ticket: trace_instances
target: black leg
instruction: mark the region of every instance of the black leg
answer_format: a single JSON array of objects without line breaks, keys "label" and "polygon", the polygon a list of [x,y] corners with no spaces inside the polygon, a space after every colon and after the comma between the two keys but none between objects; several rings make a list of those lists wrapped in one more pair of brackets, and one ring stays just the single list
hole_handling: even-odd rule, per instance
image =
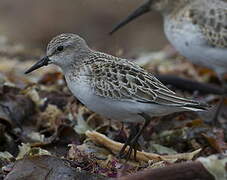
[{"label": "black leg", "polygon": [[122,121],[121,126],[120,132],[122,132],[124,129],[124,121],[123,123]]},{"label": "black leg", "polygon": [[225,97],[223,96],[222,96],[219,101],[217,107],[216,112],[215,110],[214,116],[212,122],[213,125],[218,126],[219,124],[218,117],[220,113],[222,105],[224,104]]},{"label": "black leg", "polygon": [[139,129],[138,125],[136,126],[135,126],[131,124],[130,127],[130,131],[129,136],[126,140],[126,142],[125,142],[123,147],[121,149],[118,156],[120,157],[118,158],[125,158],[126,155],[127,157],[127,152],[125,155],[125,150],[129,144],[130,147],[130,144],[133,138],[138,132],[138,127]]},{"label": "black leg", "polygon": [[137,141],[140,136],[144,130],[150,122],[151,121],[151,117],[145,113],[141,113],[138,115],[141,115],[145,120],[145,121],[142,127],[134,138],[133,140]]},{"label": "black leg", "polygon": [[[144,123],[142,127],[139,131],[138,130],[135,136],[135,132],[132,128],[130,134],[127,140],[119,153],[119,157],[122,158],[126,158],[127,161],[130,157],[133,150],[134,150],[134,158],[136,161],[136,154],[138,147],[138,140],[144,130],[150,122],[151,120],[150,116],[145,113],[141,113],[138,115],[140,115],[145,119]],[[128,145],[130,146],[128,151],[126,153],[126,149]],[[138,129],[140,128],[135,128]]]},{"label": "black leg", "polygon": [[[220,113],[222,105],[224,104],[224,101],[226,97],[226,94],[224,94],[220,99],[219,104],[218,102],[217,108],[214,115],[212,122],[212,124],[218,126],[219,124],[218,117]],[[227,85],[224,79],[223,80],[223,75],[218,75],[219,81],[220,81],[222,86],[225,90],[226,93],[227,91]]]}]

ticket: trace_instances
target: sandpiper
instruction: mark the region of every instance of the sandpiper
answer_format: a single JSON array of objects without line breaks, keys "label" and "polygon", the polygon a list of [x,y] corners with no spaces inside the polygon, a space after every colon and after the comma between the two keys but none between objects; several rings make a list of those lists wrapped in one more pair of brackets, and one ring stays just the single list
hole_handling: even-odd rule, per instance
[{"label": "sandpiper", "polygon": [[[137,9],[125,19],[113,28],[111,34],[132,20],[152,10],[158,11],[162,14],[164,21],[164,31],[167,38],[180,54],[184,56],[193,63],[207,67],[215,71],[221,83],[227,92],[227,85],[224,79],[224,75],[227,74],[227,1],[221,0],[149,0]],[[218,109],[214,119],[217,119]],[[221,103],[224,99],[223,96]]]},{"label": "sandpiper", "polygon": [[[199,111],[206,110],[208,106],[204,103],[199,102],[181,97],[170,90],[151,74],[147,72],[137,65],[125,59],[123,59],[99,52],[90,49],[84,39],[75,34],[68,33],[59,35],[51,40],[48,45],[47,48],[46,56],[39,61],[24,73],[29,73],[43,66],[54,64],[61,68],[66,79],[67,85],[76,98],[78,99],[91,110],[104,116],[112,119],[124,122],[144,122],[143,126],[134,137],[130,136],[130,140],[126,141],[126,142],[120,153],[120,157],[129,157],[133,149],[136,155],[136,143],[143,130],[154,116],[161,116],[176,112],[187,111]],[[130,146],[129,151],[125,152],[128,145]]]}]

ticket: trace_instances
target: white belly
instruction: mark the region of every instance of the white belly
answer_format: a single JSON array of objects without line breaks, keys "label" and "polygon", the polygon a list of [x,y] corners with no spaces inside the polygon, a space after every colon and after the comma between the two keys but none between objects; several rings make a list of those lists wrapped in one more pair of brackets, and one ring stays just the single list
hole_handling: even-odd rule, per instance
[{"label": "white belly", "polygon": [[226,73],[227,71],[227,49],[216,48],[209,45],[208,44],[206,40],[204,39],[204,35],[199,31],[198,27],[193,25],[189,23],[185,23],[181,22],[176,25],[175,24],[175,28],[173,28],[173,24],[167,18],[165,21],[165,33],[168,39],[171,43],[182,56],[184,56],[193,63],[195,64],[204,66],[209,68],[212,69],[218,73]]},{"label": "white belly", "polygon": [[144,119],[139,115],[138,114],[143,112],[149,114],[151,117],[156,116],[161,116],[172,113],[178,111],[182,111],[182,109],[176,110],[176,108],[168,107],[163,108],[162,106],[151,104],[142,103],[134,101],[126,101],[114,100],[110,98],[106,98],[99,96],[96,95],[86,80],[86,76],[80,78],[80,80],[73,80],[73,81],[66,77],[66,80],[69,88],[76,98],[88,108],[93,111],[108,118],[115,120],[129,122],[142,122]]}]

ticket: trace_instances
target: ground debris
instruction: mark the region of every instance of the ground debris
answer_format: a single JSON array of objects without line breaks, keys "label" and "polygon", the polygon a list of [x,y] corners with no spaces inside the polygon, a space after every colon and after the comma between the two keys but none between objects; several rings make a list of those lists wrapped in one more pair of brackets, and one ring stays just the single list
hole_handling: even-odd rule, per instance
[{"label": "ground debris", "polygon": [[[201,151],[201,149],[199,149],[195,151],[190,153],[184,153],[168,155],[162,155],[153,153],[149,153],[142,151],[138,151],[137,154],[137,159],[140,161],[144,161],[148,162],[149,161],[153,161],[155,162],[160,161],[175,162],[181,160],[192,160],[193,157]],[[97,132],[93,131],[87,131],[86,134],[91,140],[98,144],[106,147],[111,150],[111,151],[116,153],[120,152],[120,151],[124,144],[116,142]],[[133,158],[133,153],[131,156],[132,160]]]},{"label": "ground debris", "polygon": [[[42,68],[28,75],[24,75],[25,70],[37,61],[41,54],[41,50],[27,51],[23,46],[0,43],[0,47],[4,47],[0,50],[0,165],[1,169],[0,176],[9,179],[63,179],[68,179],[72,178],[85,179],[127,178],[132,174],[136,177],[142,177],[146,171],[156,178],[157,173],[166,175],[168,168],[174,172],[183,172],[184,175],[187,169],[190,176],[196,169],[201,170],[202,176],[210,178],[213,171],[207,173],[206,167],[210,166],[213,159],[208,159],[215,154],[223,155],[227,150],[227,110],[226,101],[219,118],[220,126],[214,127],[211,123],[214,108],[208,114],[207,112],[198,114],[185,112],[173,114],[162,118],[154,118],[139,140],[139,144],[144,151],[137,151],[138,162],[131,160],[126,163],[125,160],[118,159],[116,155],[121,148],[129,133],[128,125],[107,119],[89,110],[72,95],[67,87],[62,73],[55,67]],[[147,70],[157,74],[161,73],[164,83],[184,96],[192,96],[215,106],[218,102],[219,96],[222,92],[214,73],[205,69],[197,67],[170,52],[161,51],[139,59],[139,63],[143,65]],[[169,74],[189,79],[191,83],[197,81],[196,87],[200,82],[209,83],[210,90],[199,92],[179,88],[171,86],[171,82],[179,79],[174,78],[170,79],[166,78]],[[209,87],[202,84],[202,89]],[[215,163],[220,164],[216,158]],[[219,93],[210,94],[215,91]]]},{"label": "ground debris", "polygon": [[54,180],[59,180],[63,179],[68,180],[77,179],[79,180],[88,179],[92,180],[105,179],[103,176],[99,175],[94,175],[73,166],[69,161],[55,157],[46,155],[41,155],[43,156],[34,156],[25,158],[21,160],[16,161],[11,172],[4,178],[7,180],[31,179],[36,180],[41,180],[45,179]]}]

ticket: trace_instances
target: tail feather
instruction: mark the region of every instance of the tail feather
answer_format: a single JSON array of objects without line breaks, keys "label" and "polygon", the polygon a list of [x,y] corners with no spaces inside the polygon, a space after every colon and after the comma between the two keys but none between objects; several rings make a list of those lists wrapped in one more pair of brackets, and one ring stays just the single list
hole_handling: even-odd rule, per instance
[{"label": "tail feather", "polygon": [[184,104],[184,109],[186,109],[192,111],[201,111],[208,110],[211,106],[206,103],[202,102],[194,102],[196,103],[192,103]]},{"label": "tail feather", "polygon": [[209,106],[210,107],[207,103],[203,102],[201,102],[185,98],[177,96],[174,92],[173,94],[160,91],[158,93],[158,98],[157,96],[156,102],[158,102],[160,104],[171,106],[179,107],[183,108],[187,110],[194,111],[201,111],[208,110]]}]

